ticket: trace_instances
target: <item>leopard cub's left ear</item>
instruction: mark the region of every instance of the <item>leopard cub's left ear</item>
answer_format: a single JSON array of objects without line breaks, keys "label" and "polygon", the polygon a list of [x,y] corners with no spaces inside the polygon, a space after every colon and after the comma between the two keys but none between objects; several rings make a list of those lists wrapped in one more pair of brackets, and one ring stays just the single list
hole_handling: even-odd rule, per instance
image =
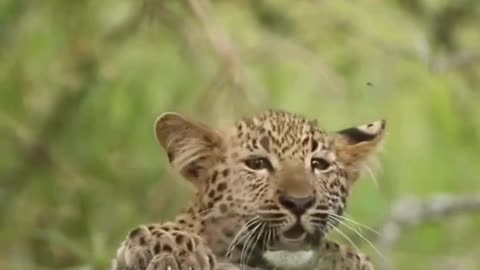
[{"label": "leopard cub's left ear", "polygon": [[340,130],[333,134],[333,141],[334,147],[337,153],[337,158],[347,166],[357,164],[367,159],[371,155],[378,151],[386,132],[386,120],[379,120],[377,121],[363,125]]}]

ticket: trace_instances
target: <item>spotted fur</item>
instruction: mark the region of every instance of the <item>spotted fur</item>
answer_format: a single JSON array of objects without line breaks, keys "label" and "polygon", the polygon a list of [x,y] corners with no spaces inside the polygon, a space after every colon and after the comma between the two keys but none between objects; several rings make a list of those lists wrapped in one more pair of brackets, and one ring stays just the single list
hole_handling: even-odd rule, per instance
[{"label": "spotted fur", "polygon": [[[190,207],[176,217],[175,222],[139,227],[131,232],[119,250],[114,265],[114,269],[165,270],[185,269],[202,270],[213,269],[217,260],[265,268],[291,268],[363,270],[373,268],[367,257],[347,247],[325,239],[328,232],[337,225],[346,207],[348,196],[364,162],[375,153],[385,134],[385,120],[377,121],[367,125],[342,130],[338,132],[327,132],[321,129],[316,121],[288,112],[270,110],[259,115],[238,121],[233,127],[223,130],[215,130],[204,125],[190,121],[177,114],[167,113],[160,116],[155,127],[158,140],[167,153],[172,166],[194,185],[197,192]],[[289,262],[283,261],[290,256]]]}]

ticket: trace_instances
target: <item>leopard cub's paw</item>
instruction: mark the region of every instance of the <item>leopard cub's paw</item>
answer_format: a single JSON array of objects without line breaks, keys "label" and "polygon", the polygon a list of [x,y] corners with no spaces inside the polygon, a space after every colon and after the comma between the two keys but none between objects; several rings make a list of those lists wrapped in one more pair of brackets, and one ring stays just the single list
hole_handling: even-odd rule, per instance
[{"label": "leopard cub's paw", "polygon": [[178,227],[173,222],[164,224],[145,226],[140,226],[131,231],[122,246],[117,253],[117,257],[113,270],[213,270],[215,266],[215,258],[212,252],[197,235],[187,232]]}]

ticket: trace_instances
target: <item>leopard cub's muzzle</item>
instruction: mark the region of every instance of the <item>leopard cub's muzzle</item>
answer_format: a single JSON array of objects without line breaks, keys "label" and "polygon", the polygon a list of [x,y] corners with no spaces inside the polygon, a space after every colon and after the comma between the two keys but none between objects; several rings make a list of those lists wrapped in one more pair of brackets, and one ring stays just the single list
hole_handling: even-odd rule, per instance
[{"label": "leopard cub's muzzle", "polygon": [[300,249],[319,242],[319,240],[323,235],[318,218],[314,216],[317,212],[319,201],[314,185],[314,181],[303,166],[286,167],[277,174],[272,184],[275,185],[268,201],[260,208],[258,212],[260,219],[269,224],[269,226],[275,229],[275,237],[272,241],[271,246],[272,249]]}]

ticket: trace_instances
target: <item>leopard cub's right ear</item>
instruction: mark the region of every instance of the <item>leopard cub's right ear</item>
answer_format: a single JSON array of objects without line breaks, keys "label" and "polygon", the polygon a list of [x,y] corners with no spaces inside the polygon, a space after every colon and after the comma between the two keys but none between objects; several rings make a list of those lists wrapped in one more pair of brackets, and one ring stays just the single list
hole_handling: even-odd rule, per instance
[{"label": "leopard cub's right ear", "polygon": [[179,114],[171,112],[167,112],[160,115],[157,119],[155,125],[155,132],[157,140],[167,153],[172,166],[188,179],[193,180],[199,176],[208,164],[208,163],[218,151],[215,150],[222,146],[222,137],[214,130],[202,124],[188,120]]},{"label": "leopard cub's right ear", "polygon": [[334,146],[336,149],[340,161],[347,165],[353,165],[358,164],[367,159],[368,157],[376,152],[384,139],[386,131],[386,120],[379,120],[368,124],[352,127],[338,131],[334,135]]}]

